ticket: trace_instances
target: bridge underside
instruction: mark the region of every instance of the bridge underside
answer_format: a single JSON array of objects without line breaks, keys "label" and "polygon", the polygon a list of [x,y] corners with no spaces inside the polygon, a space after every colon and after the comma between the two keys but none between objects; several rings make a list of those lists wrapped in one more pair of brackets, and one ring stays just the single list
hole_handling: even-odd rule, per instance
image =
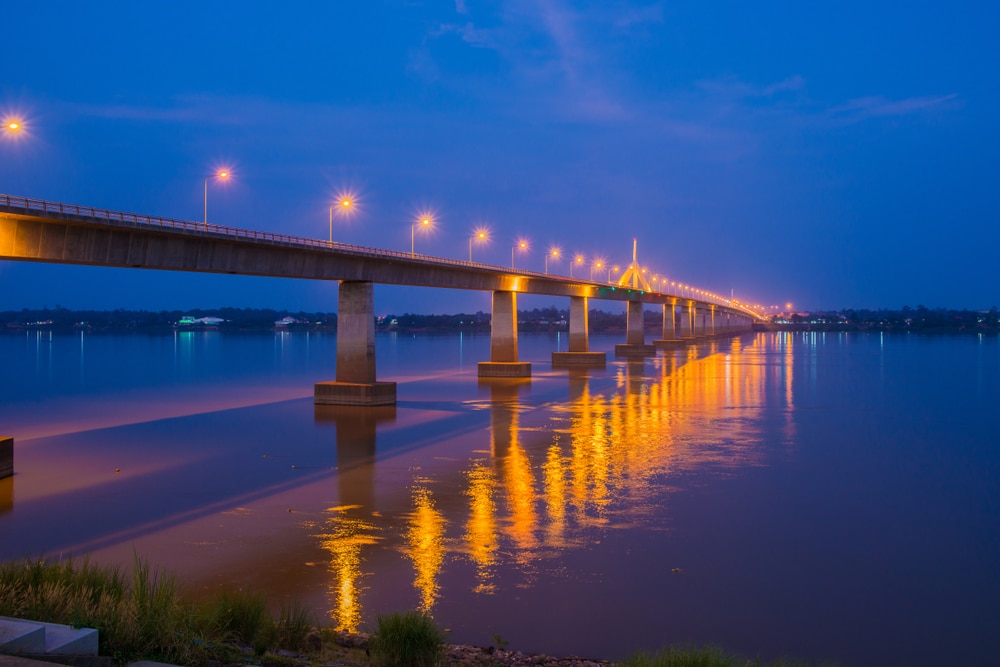
[{"label": "bridge underside", "polygon": [[677,296],[578,281],[565,277],[508,271],[501,268],[402,253],[354,247],[251,231],[197,226],[193,223],[148,219],[119,213],[119,219],[49,211],[40,213],[0,203],[0,259],[55,263],[340,281],[336,380],[315,384],[316,404],[383,405],[396,403],[396,384],[377,380],[374,343],[374,283],[493,292],[491,359],[479,365],[480,377],[531,377],[531,364],[518,361],[516,293],[570,297],[569,352],[553,352],[553,365],[604,365],[605,353],[589,351],[588,300],[594,298],[628,302],[626,343],[615,347],[622,354],[655,354],[655,347],[644,342],[643,311],[645,304],[663,304],[662,338],[653,342],[659,347],[715,334],[732,334],[751,329],[753,317],[738,309],[690,300],[680,302]]}]

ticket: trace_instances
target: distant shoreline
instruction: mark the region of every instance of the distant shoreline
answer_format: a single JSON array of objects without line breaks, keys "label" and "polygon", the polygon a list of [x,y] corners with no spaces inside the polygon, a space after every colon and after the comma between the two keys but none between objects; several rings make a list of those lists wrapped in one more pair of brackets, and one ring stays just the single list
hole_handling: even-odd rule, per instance
[{"label": "distant shoreline", "polygon": [[[0,331],[11,333],[30,331],[47,331],[59,333],[139,333],[160,334],[178,331],[221,331],[230,333],[309,332],[337,333],[337,313],[223,307],[214,309],[168,310],[74,310],[53,308],[0,311]],[[1000,314],[995,307],[985,311],[929,309],[919,305],[917,309],[820,311],[774,315],[769,322],[755,324],[755,330],[763,331],[973,333],[1000,333]],[[448,315],[388,314],[376,317],[376,331],[381,332],[424,333],[490,333],[491,314],[480,312]],[[568,332],[569,310],[551,307],[518,312],[519,331],[523,333],[551,333]],[[626,327],[625,314],[591,310],[589,314],[589,331],[594,334],[623,334]],[[662,327],[662,312],[657,309],[645,311],[645,328],[652,333]]]}]

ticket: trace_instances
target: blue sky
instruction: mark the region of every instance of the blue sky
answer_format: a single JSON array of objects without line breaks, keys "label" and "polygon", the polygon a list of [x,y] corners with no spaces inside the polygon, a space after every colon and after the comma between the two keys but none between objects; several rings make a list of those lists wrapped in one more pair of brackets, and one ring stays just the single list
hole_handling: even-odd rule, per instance
[{"label": "blue sky", "polygon": [[[548,246],[627,263],[633,235],[639,239],[640,261],[671,278],[761,304],[793,302],[797,308],[936,306],[984,308],[1000,304],[995,266],[1000,239],[998,5],[982,2],[697,3],[539,0],[456,2],[170,2],[25,3],[6,15],[0,84],[0,113],[24,117],[27,136],[0,140],[0,192],[194,220],[202,218],[202,182],[218,165],[232,166],[233,182],[209,187],[212,222],[325,239],[330,201],[344,187],[360,193],[357,215],[334,222],[337,241],[408,250],[411,219],[423,207],[436,210],[437,228],[416,240],[418,252],[466,258],[470,231],[479,223],[492,228],[491,244],[474,249],[476,260],[509,265],[511,245],[523,234],[533,246],[518,262],[540,271]],[[283,280],[0,262],[0,309],[39,306],[185,308],[231,305],[323,310],[335,308],[336,285]],[[489,294],[379,287],[375,299],[379,312],[489,310]],[[520,306],[567,305],[539,297],[521,300]]]}]

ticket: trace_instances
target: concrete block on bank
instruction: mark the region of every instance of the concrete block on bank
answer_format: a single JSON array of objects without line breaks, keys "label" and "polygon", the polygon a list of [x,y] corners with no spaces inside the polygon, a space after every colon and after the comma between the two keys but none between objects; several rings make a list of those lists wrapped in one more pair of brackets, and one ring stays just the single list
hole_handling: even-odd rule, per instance
[{"label": "concrete block on bank", "polygon": [[606,365],[606,352],[591,352],[552,352],[551,362],[553,366],[577,366],[581,365],[594,366],[602,366]]},{"label": "concrete block on bank", "polygon": [[55,624],[45,624],[45,653],[51,655],[98,655],[98,630],[89,628],[73,628],[68,626]]},{"label": "concrete block on bank", "polygon": [[0,652],[39,655],[82,656],[96,656],[98,652],[98,630],[89,628],[75,628],[62,624],[41,622],[0,616]]},{"label": "concrete block on bank", "polygon": [[526,378],[531,377],[531,366],[530,362],[478,362],[478,376],[481,378],[487,378],[491,377],[500,378]]},{"label": "concrete block on bank", "polygon": [[676,338],[678,339],[663,339],[653,340],[652,343],[655,348],[660,350],[667,349],[673,349],[678,347],[682,347],[687,345],[689,341],[685,339]]},{"label": "concrete block on bank", "polygon": [[4,437],[0,436],[0,479],[13,475],[13,443],[14,441],[12,437]]},{"label": "concrete block on bank", "polygon": [[5,617],[0,617],[0,653],[43,653],[45,649],[45,627],[41,624]]},{"label": "concrete block on bank", "polygon": [[356,383],[329,381],[314,384],[314,405],[336,405],[375,406],[394,405],[396,401],[396,382]]}]

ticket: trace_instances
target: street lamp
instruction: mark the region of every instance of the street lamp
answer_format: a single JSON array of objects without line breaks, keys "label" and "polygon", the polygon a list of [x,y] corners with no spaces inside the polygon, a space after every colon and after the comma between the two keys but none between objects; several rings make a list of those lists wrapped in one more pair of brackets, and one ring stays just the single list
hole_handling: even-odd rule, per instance
[{"label": "street lamp", "polygon": [[211,178],[214,178],[218,181],[224,182],[230,178],[231,172],[227,169],[221,169],[212,176],[204,178],[204,214],[203,221],[204,227],[207,231],[207,196],[208,188],[207,190],[208,183]]},{"label": "street lamp", "polygon": [[489,240],[489,228],[482,226],[475,229],[469,240],[469,262],[472,263],[472,251],[473,241],[481,243],[487,243]]},{"label": "street lamp", "polygon": [[434,223],[433,214],[426,212],[418,215],[417,219],[411,226],[411,256],[415,256],[415,229],[418,225],[425,229],[429,228]]},{"label": "street lamp", "polygon": [[573,271],[574,265],[582,265],[585,260],[584,256],[581,254],[576,254],[574,258],[570,265],[570,277],[573,278]]},{"label": "street lamp", "polygon": [[597,257],[591,266],[590,273],[590,279],[593,283],[593,275],[594,269],[601,270],[604,266],[604,260],[601,259]]},{"label": "street lamp", "polygon": [[516,242],[514,246],[512,246],[511,263],[511,268],[514,269],[515,267],[515,251],[518,250],[525,252],[529,249],[530,245],[527,239],[519,238]]},{"label": "street lamp", "polygon": [[24,131],[24,123],[20,119],[14,118],[8,118],[3,121],[3,128],[6,133],[13,136],[16,136]]},{"label": "street lamp", "polygon": [[553,246],[549,250],[545,257],[545,274],[548,274],[548,261],[551,256],[555,261],[559,259],[561,253],[561,249],[559,247]]},{"label": "street lamp", "polygon": [[332,237],[333,221],[334,209],[336,208],[339,214],[348,215],[354,210],[355,202],[354,197],[349,194],[340,194],[336,202],[330,205],[329,212],[329,242],[332,247],[333,242]]}]

